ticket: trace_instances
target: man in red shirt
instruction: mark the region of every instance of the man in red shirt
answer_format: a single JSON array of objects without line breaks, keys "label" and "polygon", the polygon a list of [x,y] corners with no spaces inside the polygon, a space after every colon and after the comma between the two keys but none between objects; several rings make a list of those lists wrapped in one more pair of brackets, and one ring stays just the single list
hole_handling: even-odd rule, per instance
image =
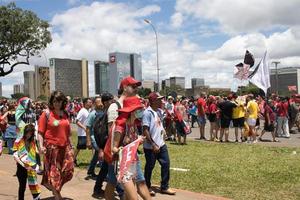
[{"label": "man in red shirt", "polygon": [[288,107],[289,107],[288,103],[287,98],[282,98],[280,102],[277,105],[277,117],[278,115],[277,124],[277,133],[278,137],[284,137],[289,138],[290,136],[288,122]]},{"label": "man in red shirt", "polygon": [[206,110],[206,100],[205,102],[206,95],[203,91],[200,95],[200,97],[197,102],[198,112],[198,122],[200,130],[200,140],[204,140],[206,139],[205,136],[205,128],[206,120],[205,116]]}]

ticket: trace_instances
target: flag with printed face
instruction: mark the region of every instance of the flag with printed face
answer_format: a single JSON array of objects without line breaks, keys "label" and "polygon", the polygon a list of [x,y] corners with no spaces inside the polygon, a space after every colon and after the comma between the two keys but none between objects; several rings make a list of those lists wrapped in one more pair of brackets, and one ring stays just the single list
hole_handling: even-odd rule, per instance
[{"label": "flag with printed face", "polygon": [[239,63],[239,64],[235,66],[234,73],[234,78],[241,80],[247,80],[249,75],[249,73],[250,65],[241,63]]},{"label": "flag with printed face", "polygon": [[130,180],[136,176],[137,166],[138,159],[137,154],[137,150],[139,146],[143,139],[139,138],[138,139],[127,145],[119,152],[119,166],[118,181],[121,182],[126,182]]},{"label": "flag with printed face", "polygon": [[255,61],[253,56],[247,49],[244,58],[244,63],[240,63],[236,65],[235,64],[234,73],[234,78],[235,78],[242,81],[247,80],[248,80],[249,73],[249,69],[253,66]]}]

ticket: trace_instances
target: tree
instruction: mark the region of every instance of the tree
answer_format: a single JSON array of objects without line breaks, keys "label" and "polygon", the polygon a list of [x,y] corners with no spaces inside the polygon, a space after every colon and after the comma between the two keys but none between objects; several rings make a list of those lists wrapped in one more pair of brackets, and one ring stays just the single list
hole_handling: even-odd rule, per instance
[{"label": "tree", "polygon": [[149,88],[140,88],[138,91],[138,95],[145,98],[151,93],[151,89]]},{"label": "tree", "polygon": [[251,83],[250,82],[248,86],[246,86],[240,87],[238,94],[246,95],[247,94],[251,94],[249,93],[256,95],[260,95],[260,89],[258,87]]},{"label": "tree", "polygon": [[50,32],[48,30],[49,26],[48,22],[40,19],[31,11],[21,9],[16,7],[15,3],[10,3],[6,6],[0,6],[0,42],[0,77],[5,76],[9,74],[14,71],[15,66],[22,64],[29,65],[29,57],[36,55],[38,55],[40,51],[46,48],[48,44],[52,41]]},{"label": "tree", "polygon": [[48,97],[44,95],[41,95],[37,97],[37,100],[43,101],[47,101],[48,99]]}]

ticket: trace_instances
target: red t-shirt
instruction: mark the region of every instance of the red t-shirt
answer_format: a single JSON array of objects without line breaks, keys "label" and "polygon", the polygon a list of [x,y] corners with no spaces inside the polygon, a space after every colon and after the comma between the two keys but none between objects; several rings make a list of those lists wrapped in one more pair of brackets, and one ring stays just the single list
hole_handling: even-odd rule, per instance
[{"label": "red t-shirt", "polygon": [[66,146],[70,143],[69,138],[71,131],[70,124],[68,118],[68,116],[64,113],[62,117],[58,115],[51,111],[50,110],[50,114],[48,119],[47,120],[46,112],[43,112],[39,119],[38,124],[38,130],[44,137],[45,142],[51,144],[53,144],[59,146]]},{"label": "red t-shirt", "polygon": [[5,118],[2,117],[4,116],[0,116],[0,129],[2,132],[6,132],[5,131],[7,127],[7,122]]},{"label": "red t-shirt", "polygon": [[210,113],[216,113],[217,111],[217,105],[214,103],[213,103],[209,106],[208,111]]},{"label": "red t-shirt", "polygon": [[277,104],[277,110],[278,116],[282,117],[286,117],[288,114],[288,102],[282,103],[284,102],[281,102]]},{"label": "red t-shirt", "polygon": [[264,113],[265,111],[265,117],[267,112],[269,115],[270,122],[273,123],[276,119],[275,114],[272,109],[269,105],[267,105],[266,104],[265,109]]},{"label": "red t-shirt", "polygon": [[[200,116],[204,116],[206,112],[206,103],[204,99],[203,98],[199,98],[197,102],[198,111],[198,115]],[[201,105],[203,108],[203,113],[201,112],[200,107]]]}]

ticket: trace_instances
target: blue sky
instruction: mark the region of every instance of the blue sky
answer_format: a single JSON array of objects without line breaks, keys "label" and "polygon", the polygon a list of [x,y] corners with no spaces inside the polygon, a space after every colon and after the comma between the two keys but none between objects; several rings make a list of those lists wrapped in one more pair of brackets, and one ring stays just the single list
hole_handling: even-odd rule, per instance
[{"label": "blue sky", "polygon": [[[144,18],[150,19],[157,29],[159,36],[159,54],[161,70],[161,79],[179,75],[186,77],[186,87],[190,87],[190,78],[199,77],[205,78],[206,84],[212,87],[230,87],[232,83],[233,66],[242,61],[245,50],[250,50],[259,61],[265,50],[268,50],[270,60],[281,60],[281,66],[298,66],[300,62],[300,30],[299,13],[300,1],[294,0],[285,1],[281,0],[252,0],[251,2],[243,0],[190,0],[116,0],[102,1],[80,0],[16,0],[17,7],[34,11],[40,18],[47,20],[51,24],[52,42],[43,52],[44,56],[31,58],[31,65],[45,65],[47,59],[53,57],[64,57],[77,59],[88,58],[90,70],[90,91],[92,95],[94,90],[93,75],[93,60],[107,60],[109,52],[114,51],[142,53],[143,79],[155,79],[156,54],[155,47],[155,39],[151,27],[143,22]],[[0,80],[4,84],[3,93],[7,96],[12,93],[12,85],[23,81],[23,71],[33,67],[21,66],[10,75]],[[11,0],[1,0],[1,5],[5,4]]]}]

